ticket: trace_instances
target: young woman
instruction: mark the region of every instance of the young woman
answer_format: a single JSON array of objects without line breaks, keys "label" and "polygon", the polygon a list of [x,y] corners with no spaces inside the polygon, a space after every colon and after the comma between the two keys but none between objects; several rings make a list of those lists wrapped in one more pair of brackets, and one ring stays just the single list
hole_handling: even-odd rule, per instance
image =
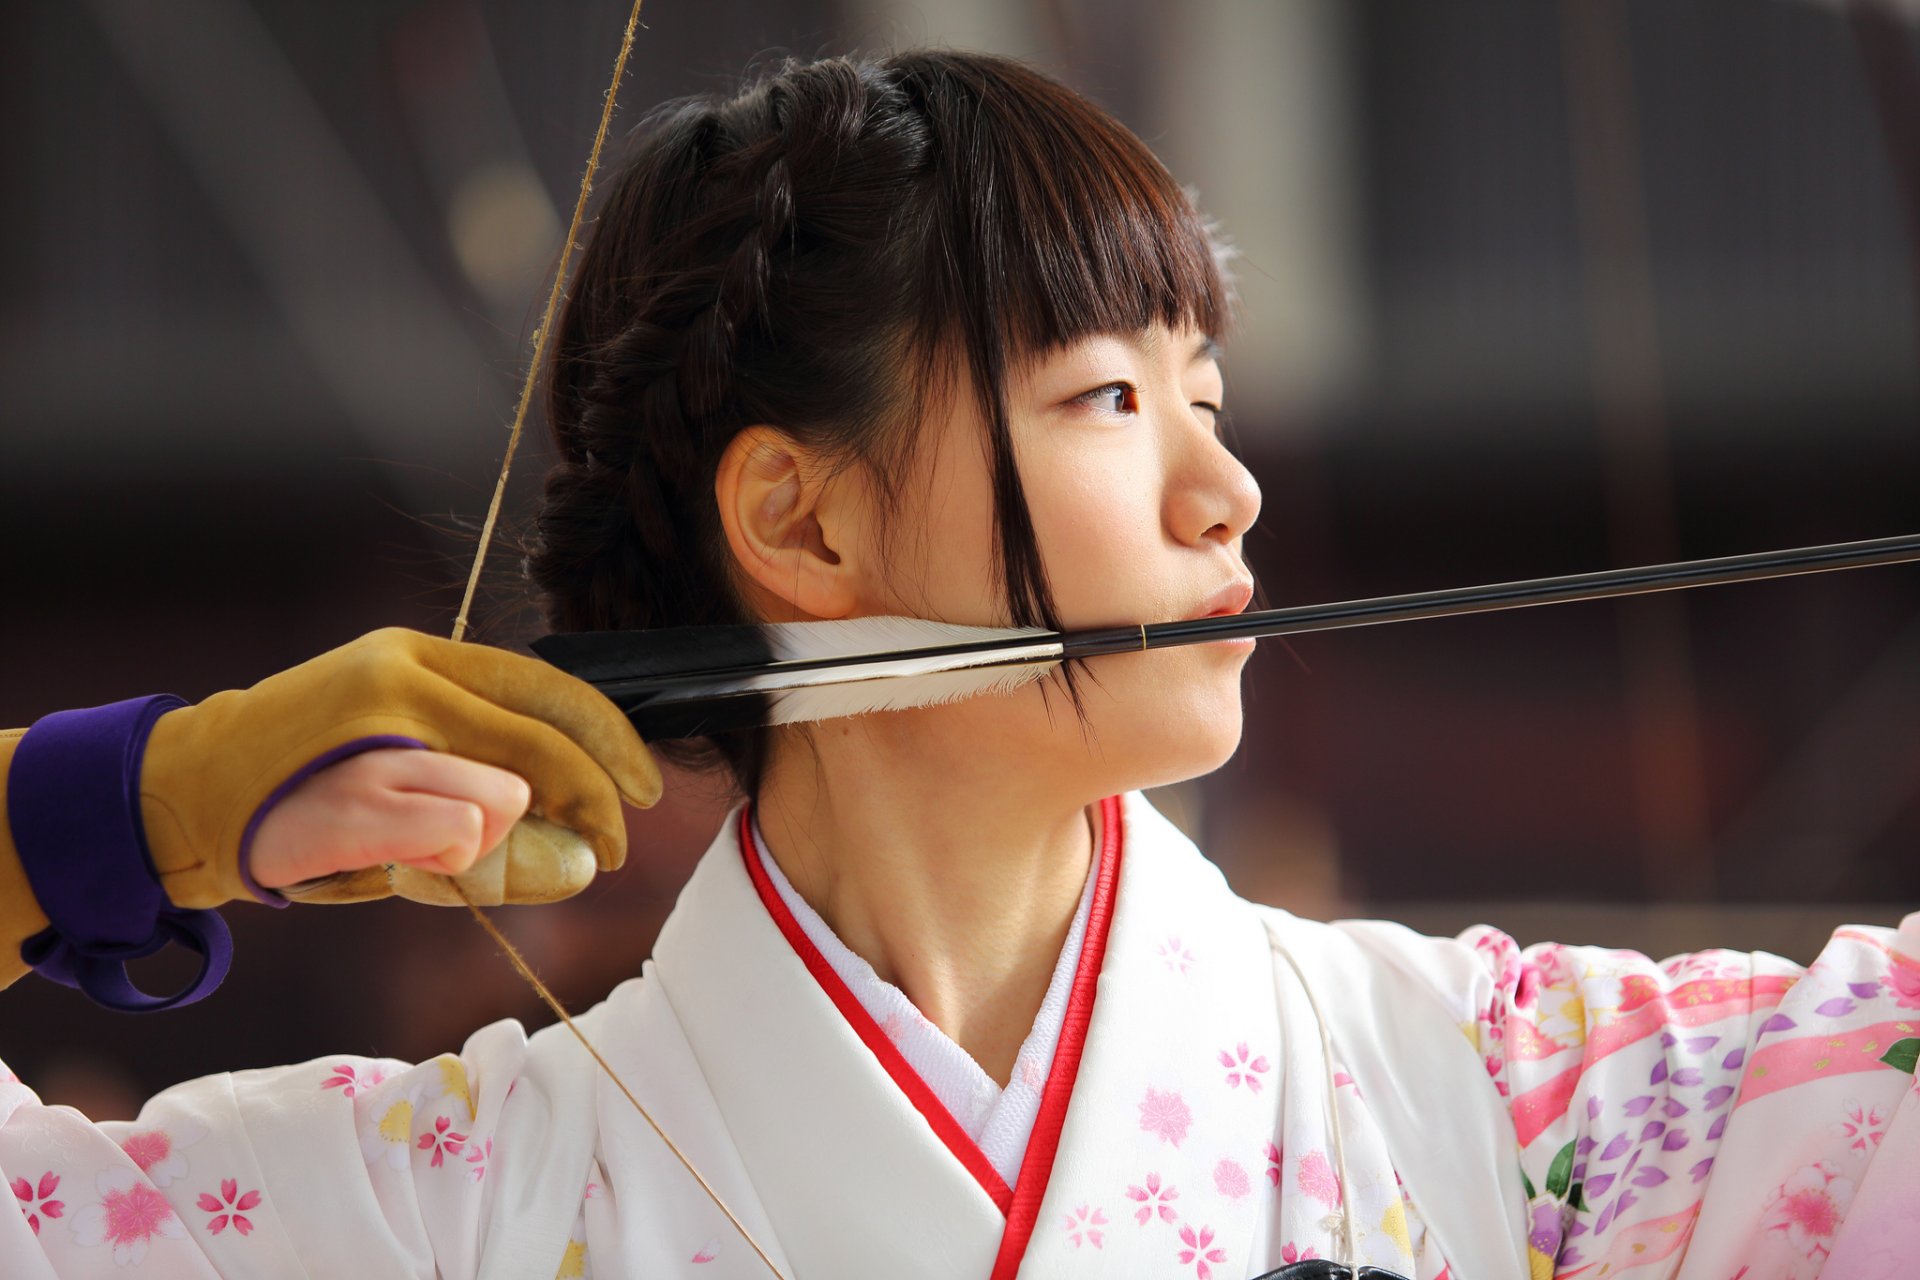
[{"label": "young woman", "polygon": [[[461,1050],[418,1065],[350,1057],[187,1082],[154,1098],[135,1123],[98,1125],[0,1084],[0,1163],[21,1213],[0,1216],[4,1276],[1246,1276],[1334,1257],[1421,1279],[1892,1277],[1920,1256],[1920,1119],[1911,1066],[1920,1041],[1920,926],[1842,929],[1810,970],[1764,954],[1701,953],[1664,962],[1597,948],[1517,945],[1490,928],[1433,940],[1384,923],[1315,924],[1244,902],[1137,791],[1217,768],[1239,739],[1242,641],[1116,657],[1004,696],[670,747],[731,774],[743,798],[688,884],[644,972],[580,1020],[612,1076],[563,1032],[484,1027]],[[909,614],[960,622],[1085,626],[1240,610],[1252,591],[1240,550],[1260,494],[1219,437],[1227,292],[1207,225],[1143,145],[1098,109],[1025,66],[975,54],[929,53],[790,66],[733,98],[676,103],[653,116],[606,198],[547,371],[557,452],[530,567],[558,630]],[[620,803],[652,803],[660,777],[621,717],[589,688],[523,657],[384,631],[261,684],[190,707],[160,699],[54,716],[0,742],[10,773],[0,851],[5,930],[28,964],[125,1007],[139,1004],[120,962],[173,937],[221,959],[215,904],[243,897],[445,896],[444,873],[494,900],[554,897],[622,859]],[[531,828],[485,858],[529,805],[580,843]],[[643,1103],[700,1179],[640,1115],[613,1075]]]}]

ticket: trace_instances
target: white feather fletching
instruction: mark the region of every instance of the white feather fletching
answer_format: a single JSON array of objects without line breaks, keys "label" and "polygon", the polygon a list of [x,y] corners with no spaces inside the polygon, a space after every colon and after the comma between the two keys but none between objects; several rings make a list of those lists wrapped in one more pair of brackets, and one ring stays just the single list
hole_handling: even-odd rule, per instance
[{"label": "white feather fletching", "polygon": [[1030,637],[1048,637],[1056,633],[1037,627],[982,627],[900,616],[872,616],[859,618],[762,625],[760,629],[776,661],[830,659],[864,653],[876,653]]},{"label": "white feather fletching", "polygon": [[1008,692],[1040,679],[1060,664],[1056,644],[1054,658],[1006,664],[954,668],[886,679],[865,679],[792,688],[773,695],[768,723],[791,723],[942,704],[980,696]]},{"label": "white feather fletching", "polygon": [[[793,646],[782,658],[790,662],[806,656],[838,657],[846,653],[851,642],[872,651],[962,643],[988,638],[1035,638],[1035,643],[980,653],[909,655],[838,664],[829,668],[793,671],[773,666],[761,673],[704,687],[680,687],[677,698],[695,699],[721,692],[756,691],[769,695],[768,724],[791,723],[918,707],[1009,691],[1042,678],[1062,661],[1063,645],[1056,633],[1036,628],[992,629],[1000,634],[982,636],[985,629],[907,619],[869,618],[842,622],[780,624],[789,634],[772,638],[774,647]],[[823,636],[818,628],[844,628],[839,636]]]}]

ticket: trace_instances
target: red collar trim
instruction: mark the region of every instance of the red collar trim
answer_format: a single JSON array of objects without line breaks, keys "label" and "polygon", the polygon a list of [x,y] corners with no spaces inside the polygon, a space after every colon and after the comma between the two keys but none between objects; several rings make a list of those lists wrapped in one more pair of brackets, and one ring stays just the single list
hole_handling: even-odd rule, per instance
[{"label": "red collar trim", "polygon": [[750,804],[741,811],[739,841],[748,875],[772,919],[816,981],[915,1108],[1008,1219],[992,1274],[993,1280],[1013,1277],[1033,1230],[1050,1175],[1084,1047],[1108,936],[1123,844],[1124,820],[1119,796],[1101,800],[1103,838],[1087,924],[1056,1050],[1015,1188],[1010,1188],[982,1151],[909,1064],[808,937],[773,886],[754,851]]},{"label": "red collar trim", "polygon": [[1007,1227],[991,1274],[992,1280],[1013,1280],[1033,1231],[1054,1163],[1070,1099],[1076,1082],[1108,940],[1124,842],[1124,817],[1121,797],[1110,796],[1101,801],[1103,839],[1093,895],[1078,962],[1057,1047],[1014,1192]]}]

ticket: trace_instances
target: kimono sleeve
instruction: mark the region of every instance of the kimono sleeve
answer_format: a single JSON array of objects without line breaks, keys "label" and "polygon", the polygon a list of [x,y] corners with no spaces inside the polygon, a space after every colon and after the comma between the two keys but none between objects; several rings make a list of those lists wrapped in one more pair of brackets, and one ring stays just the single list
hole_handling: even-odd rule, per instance
[{"label": "kimono sleeve", "polygon": [[[1611,1275],[1630,1268],[1636,1279],[1906,1275],[1920,1253],[1920,1103],[1913,1072],[1920,1041],[1920,913],[1895,928],[1841,927],[1809,968],[1764,952],[1702,951],[1657,962],[1635,952],[1555,944],[1521,947],[1505,934],[1484,925],[1433,945],[1449,953],[1425,972],[1452,976],[1439,982],[1514,1119],[1530,1203],[1530,1254],[1536,1279]],[[1478,962],[1461,966],[1461,947]]]},{"label": "kimono sleeve", "polygon": [[0,1067],[0,1174],[9,1186],[18,1212],[0,1211],[0,1250],[8,1277],[279,1277],[299,1275],[460,1278],[475,1275],[492,1186],[488,1177],[503,1107],[526,1058],[526,1037],[510,1020],[481,1029],[462,1049],[412,1066],[392,1060],[337,1055],[294,1066],[205,1077],[168,1089],[149,1100],[136,1121],[92,1123],[71,1108],[44,1106],[26,1086]]}]

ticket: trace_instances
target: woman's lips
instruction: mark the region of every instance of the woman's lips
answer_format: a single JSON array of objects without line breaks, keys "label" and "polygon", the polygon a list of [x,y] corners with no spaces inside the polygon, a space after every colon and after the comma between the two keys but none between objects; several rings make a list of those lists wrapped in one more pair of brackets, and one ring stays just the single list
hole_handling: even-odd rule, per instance
[{"label": "woman's lips", "polygon": [[[1244,611],[1252,597],[1253,589],[1251,582],[1244,580],[1236,580],[1216,592],[1203,603],[1201,611],[1192,615],[1188,620],[1236,615]],[[1210,646],[1241,651],[1250,651],[1257,645],[1254,637],[1223,637],[1205,642]]]},{"label": "woman's lips", "polygon": [[1200,618],[1238,614],[1244,611],[1253,596],[1253,586],[1249,580],[1236,580],[1220,589],[1201,603],[1199,610],[1189,615],[1186,620],[1195,620]]}]

